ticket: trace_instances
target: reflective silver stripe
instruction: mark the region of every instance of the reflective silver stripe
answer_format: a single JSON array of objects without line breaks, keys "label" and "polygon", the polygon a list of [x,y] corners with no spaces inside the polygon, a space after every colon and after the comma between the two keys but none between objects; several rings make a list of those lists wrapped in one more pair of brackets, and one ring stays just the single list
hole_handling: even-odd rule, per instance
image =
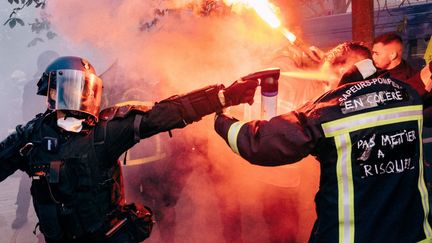
[{"label": "reflective silver stripe", "polygon": [[429,138],[423,138],[423,142],[424,144],[427,143],[432,143],[432,137],[427,137]]},{"label": "reflective silver stripe", "polygon": [[409,106],[397,108],[393,108],[389,109],[371,112],[352,116],[323,124],[322,126],[324,133],[326,137],[332,137],[338,134],[352,131],[357,130],[364,128],[371,127],[370,123],[376,123],[375,126],[392,123],[391,119],[395,121],[393,123],[400,122],[404,121],[403,117],[407,120],[416,120],[413,116],[422,116],[422,105],[416,106]]},{"label": "reflective silver stripe", "polygon": [[239,154],[238,148],[237,145],[237,140],[238,134],[241,128],[245,123],[246,122],[238,121],[231,125],[228,131],[228,135],[227,137],[229,145],[234,152],[238,154]]},{"label": "reflective silver stripe", "polygon": [[354,229],[355,231],[354,222],[354,196],[352,175],[351,156],[351,142],[349,134],[342,134],[334,138],[337,147],[338,159],[336,167],[338,180],[338,208],[339,222],[343,221],[339,226],[339,242],[344,243],[354,242]]},{"label": "reflective silver stripe", "polygon": [[[426,237],[428,238],[432,237],[432,230],[430,225],[428,221],[429,211],[430,211],[429,202],[429,197],[428,192],[425,181],[424,180],[424,169],[423,165],[424,165],[422,156],[420,156],[419,161],[419,171],[418,188],[420,192],[421,196],[422,203],[424,211],[424,217],[423,226]],[[419,129],[419,138],[421,142],[422,140],[423,126],[423,121],[419,119],[418,123]],[[420,146],[420,154],[423,155],[423,146]]]}]

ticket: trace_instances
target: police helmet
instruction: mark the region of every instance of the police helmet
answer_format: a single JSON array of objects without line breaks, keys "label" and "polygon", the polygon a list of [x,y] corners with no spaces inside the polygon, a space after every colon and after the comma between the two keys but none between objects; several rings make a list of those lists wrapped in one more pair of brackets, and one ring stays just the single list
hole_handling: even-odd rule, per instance
[{"label": "police helmet", "polygon": [[48,101],[48,109],[55,110],[59,110],[67,112],[80,113],[78,114],[89,116],[97,121],[98,115],[100,108],[102,93],[102,82],[101,78],[97,76],[94,67],[86,60],[80,57],[68,56],[64,56],[53,61],[46,69],[38,83],[38,94],[43,95],[47,95]]}]

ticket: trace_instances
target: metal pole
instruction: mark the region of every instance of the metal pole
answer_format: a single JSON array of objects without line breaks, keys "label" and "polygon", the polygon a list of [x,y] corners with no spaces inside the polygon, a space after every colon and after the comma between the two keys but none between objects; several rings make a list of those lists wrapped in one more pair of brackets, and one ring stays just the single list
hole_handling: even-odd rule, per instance
[{"label": "metal pole", "polygon": [[373,0],[352,0],[352,37],[353,41],[360,41],[365,42],[368,47],[371,47],[374,37],[374,15]]}]

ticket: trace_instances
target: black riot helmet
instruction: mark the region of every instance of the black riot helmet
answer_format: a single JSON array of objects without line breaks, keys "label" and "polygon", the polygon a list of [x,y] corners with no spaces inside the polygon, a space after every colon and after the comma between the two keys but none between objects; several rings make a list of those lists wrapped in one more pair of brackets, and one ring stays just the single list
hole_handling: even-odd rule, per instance
[{"label": "black riot helmet", "polygon": [[76,113],[77,112],[82,115],[92,117],[96,122],[100,108],[102,92],[102,81],[96,74],[94,67],[86,60],[80,57],[68,56],[64,56],[53,61],[46,69],[38,83],[38,95],[47,95],[48,101],[48,109],[53,110],[57,110]]}]

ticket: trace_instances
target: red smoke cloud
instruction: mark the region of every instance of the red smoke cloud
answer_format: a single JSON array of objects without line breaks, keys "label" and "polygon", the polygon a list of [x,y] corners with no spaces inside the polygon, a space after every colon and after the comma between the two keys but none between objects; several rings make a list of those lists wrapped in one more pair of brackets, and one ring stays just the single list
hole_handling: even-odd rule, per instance
[{"label": "red smoke cloud", "polygon": [[[47,9],[53,27],[58,34],[73,45],[88,45],[102,52],[102,60],[88,60],[93,63],[107,62],[117,63],[116,74],[104,80],[106,89],[112,86],[128,89],[132,87],[143,89],[137,99],[157,101],[177,93],[182,93],[211,84],[220,83],[228,85],[237,78],[260,69],[271,67],[275,51],[286,44],[285,38],[272,30],[251,11],[245,11],[240,15],[219,10],[206,16],[199,9],[201,1],[144,1],[140,0],[126,1],[104,0],[81,1],[63,0],[49,2]],[[142,180],[151,197],[178,196],[176,200],[164,199],[154,207],[160,207],[165,215],[156,215],[158,220],[176,217],[174,223],[178,226],[167,233],[162,227],[172,227],[160,222],[157,226],[154,234],[147,242],[166,242],[168,238],[180,242],[220,242],[242,238],[244,242],[266,242],[272,239],[298,240],[303,243],[308,237],[314,217],[313,197],[319,177],[318,165],[311,157],[299,164],[270,168],[261,168],[250,165],[232,152],[222,140],[216,136],[212,126],[213,117],[208,117],[199,123],[190,125],[181,131],[174,131],[174,138],[167,140],[167,134],[160,134],[167,158],[158,165],[149,166],[147,171],[132,175],[125,170],[126,180],[139,182],[143,176],[157,180]],[[128,190],[130,199],[143,200],[148,204],[153,198],[143,198],[139,188],[131,186]],[[144,140],[137,147],[142,150],[153,148],[154,140]],[[287,93],[302,92],[305,87],[299,81],[300,87],[289,85]],[[180,150],[173,147],[178,143],[184,145]],[[292,100],[296,105],[304,101]],[[192,156],[180,157],[180,153]],[[97,70],[101,73],[106,70]]]}]

